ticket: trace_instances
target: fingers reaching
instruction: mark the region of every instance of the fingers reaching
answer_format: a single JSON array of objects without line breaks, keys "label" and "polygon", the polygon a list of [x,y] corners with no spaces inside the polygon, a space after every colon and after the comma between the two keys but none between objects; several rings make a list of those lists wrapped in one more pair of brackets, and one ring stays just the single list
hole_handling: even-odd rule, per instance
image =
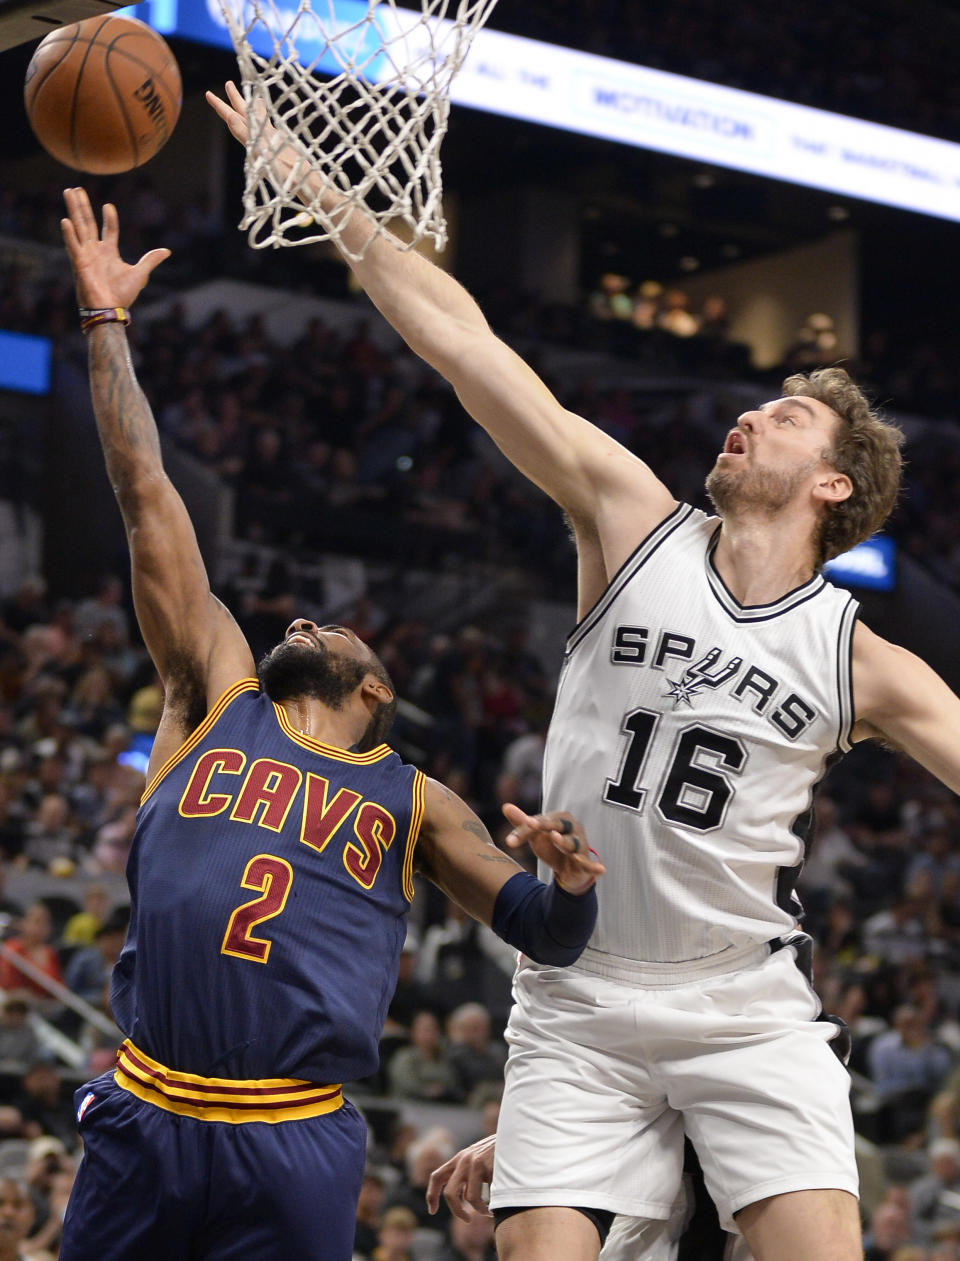
[{"label": "fingers reaching", "polygon": [[507,803],[502,806],[504,816],[513,826],[506,840],[513,847],[518,847],[524,843],[528,843],[535,837],[542,837],[549,840],[559,848],[571,854],[577,854],[584,846],[582,836],[578,834],[578,825],[569,816],[554,812],[536,815],[529,815],[512,803]]},{"label": "fingers reaching", "polygon": [[591,851],[580,823],[564,812],[551,812],[535,815],[529,815],[511,803],[503,805],[503,813],[512,826],[506,840],[508,846],[515,849],[528,844],[534,854],[552,868],[556,879],[569,892],[584,893],[604,871],[603,863]]},{"label": "fingers reaching", "polygon": [[87,193],[83,188],[75,187],[64,190],[63,194],[69,220],[74,230],[75,237],[80,244],[99,239],[98,225]]},{"label": "fingers reaching", "polygon": [[119,222],[118,213],[115,205],[111,203],[104,203],[102,217],[102,227],[101,238],[105,241],[119,242]]},{"label": "fingers reaching", "polygon": [[463,1221],[470,1221],[477,1213],[490,1216],[484,1191],[492,1176],[494,1141],[492,1135],[463,1150],[432,1172],[429,1179],[426,1194],[427,1207],[431,1214],[436,1213],[442,1195],[452,1213]]},{"label": "fingers reaching", "polygon": [[248,131],[247,110],[242,94],[235,83],[228,81],[225,85],[225,100],[211,91],[207,91],[205,96],[208,103],[227,126],[233,136],[242,144],[246,144]]}]

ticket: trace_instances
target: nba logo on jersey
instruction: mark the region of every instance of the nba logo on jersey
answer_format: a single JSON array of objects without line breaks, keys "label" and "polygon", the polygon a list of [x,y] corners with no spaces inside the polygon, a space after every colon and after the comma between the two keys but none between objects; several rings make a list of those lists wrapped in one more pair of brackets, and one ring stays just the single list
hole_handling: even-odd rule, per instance
[{"label": "nba logo on jersey", "polygon": [[93,1092],[88,1092],[85,1096],[80,1105],[77,1112],[77,1124],[79,1125],[88,1108],[94,1101],[96,1097]]}]

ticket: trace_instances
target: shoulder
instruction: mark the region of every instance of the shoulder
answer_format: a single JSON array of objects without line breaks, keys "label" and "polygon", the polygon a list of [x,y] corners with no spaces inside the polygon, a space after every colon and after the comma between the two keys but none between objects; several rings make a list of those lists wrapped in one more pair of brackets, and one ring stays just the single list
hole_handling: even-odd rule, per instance
[{"label": "shoulder", "polygon": [[[854,733],[857,739],[882,733],[884,719],[895,713],[906,714],[919,711],[925,707],[931,689],[940,690],[945,686],[932,669],[913,652],[878,635],[859,621],[854,630],[852,646],[852,664],[854,699],[857,727],[862,729]],[[873,731],[862,730],[865,724],[877,728]]]}]

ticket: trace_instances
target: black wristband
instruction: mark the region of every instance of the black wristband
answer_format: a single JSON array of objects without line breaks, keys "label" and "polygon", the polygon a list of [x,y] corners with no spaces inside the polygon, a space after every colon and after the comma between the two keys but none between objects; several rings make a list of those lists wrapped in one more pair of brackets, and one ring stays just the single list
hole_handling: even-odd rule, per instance
[{"label": "black wristband", "polygon": [[536,962],[554,966],[565,966],[577,961],[592,932],[597,918],[598,907],[596,891],[593,885],[584,894],[572,894],[553,881],[546,885],[522,870],[513,876],[499,889],[490,926],[499,936]]}]

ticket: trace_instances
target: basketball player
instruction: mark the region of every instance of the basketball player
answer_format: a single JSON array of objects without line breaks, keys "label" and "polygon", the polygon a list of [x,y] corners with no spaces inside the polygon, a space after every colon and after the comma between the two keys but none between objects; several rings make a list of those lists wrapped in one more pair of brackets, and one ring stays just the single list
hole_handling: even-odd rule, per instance
[{"label": "basketball player", "polygon": [[415,868],[519,949],[555,966],[572,962],[596,921],[595,880],[602,871],[574,820],[558,813],[536,818],[506,806],[513,826],[536,831],[535,847],[556,877],[542,885],[494,846],[481,822],[456,796],[401,761],[384,743],[396,705],[391,682],[377,656],[347,628],[296,619],[256,671],[247,642],[227,610],[213,597],[185,505],[164,474],[155,423],[134,375],[126,341],[127,310],[167,250],[152,250],[133,266],[119,258],[117,211],[104,207],[102,236],[84,190],[66,191],[62,226],[89,343],[91,394],[109,476],[119,500],[131,552],[134,602],[144,640],[164,683],[165,701],[128,868],[132,910],[130,931],[113,976],[110,1007],[125,1037],[115,1070],[83,1086],[75,1099],[84,1155],[65,1222],[60,1261],[170,1260],[349,1261],[365,1153],[365,1125],[337,1084],[366,1077],[377,1067],[379,1035],[396,978]]},{"label": "basketball player", "polygon": [[[679,503],[646,464],[586,420],[565,410],[528,366],[493,334],[476,304],[454,280],[416,253],[399,251],[356,212],[344,220],[342,237],[349,264],[371,299],[411,348],[451,382],[464,406],[513,463],[566,511],[578,544],[579,623],[569,638],[545,754],[544,803],[568,802],[590,831],[603,835],[607,871],[597,928],[576,966],[566,972],[524,961],[518,973],[491,1199],[503,1261],[594,1261],[613,1213],[666,1221],[679,1191],[684,1130],[694,1144],[723,1227],[742,1233],[757,1261],[854,1261],[862,1256],[848,1075],[828,1044],[838,1028],[823,1020],[809,982],[810,940],[796,928],[801,908],[793,892],[810,832],[813,792],[831,760],[858,740],[879,737],[909,753],[954,791],[960,790],[960,701],[918,657],[879,638],[858,621],[856,601],[822,579],[821,565],[882,527],[899,489],[900,433],[878,418],[842,368],[789,378],[781,395],[739,415],[706,482],[717,517]],[[283,148],[275,156],[274,179],[297,181],[335,213],[340,195]],[[225,99],[207,98],[237,139],[247,139],[243,99],[232,84]]]}]

